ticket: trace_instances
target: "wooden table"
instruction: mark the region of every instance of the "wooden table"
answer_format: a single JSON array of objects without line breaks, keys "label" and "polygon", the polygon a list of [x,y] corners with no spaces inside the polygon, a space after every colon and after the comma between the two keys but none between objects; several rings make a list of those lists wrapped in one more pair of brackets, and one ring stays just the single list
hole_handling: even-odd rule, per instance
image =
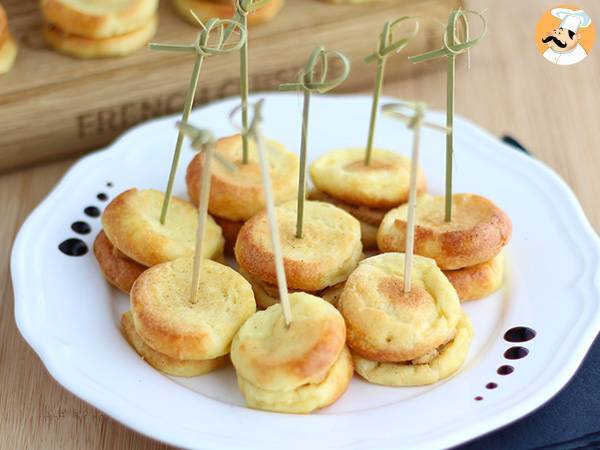
[{"label": "wooden table", "polygon": [[[474,0],[468,3],[471,8],[489,8],[486,14],[490,23],[489,37],[473,52],[471,71],[462,64],[457,75],[457,112],[496,134],[510,133],[522,142],[537,157],[557,171],[574,189],[593,225],[600,228],[600,209],[597,198],[600,187],[600,152],[595,134],[600,112],[600,47],[583,62],[571,67],[554,66],[544,60],[537,52],[533,38],[536,21],[550,3],[539,0],[520,2],[509,1]],[[166,447],[127,429],[64,390],[48,374],[38,358],[17,332],[13,316],[13,295],[9,272],[9,256],[14,237],[27,215],[44,197],[73,162],[69,160],[4,175],[0,177],[0,332],[0,449],[28,448],[61,449],[101,448],[106,449],[144,448],[155,449]],[[386,94],[410,98],[421,98],[433,107],[444,108],[445,74],[436,73],[386,86]],[[578,4],[600,23],[600,2],[579,0]]]}]

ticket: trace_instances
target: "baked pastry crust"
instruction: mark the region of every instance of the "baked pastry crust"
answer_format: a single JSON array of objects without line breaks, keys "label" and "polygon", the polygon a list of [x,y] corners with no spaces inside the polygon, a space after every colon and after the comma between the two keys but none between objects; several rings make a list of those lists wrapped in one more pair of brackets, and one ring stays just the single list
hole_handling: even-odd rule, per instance
[{"label": "baked pastry crust", "polygon": [[121,316],[121,329],[126,340],[141,357],[145,361],[153,367],[158,370],[169,375],[180,377],[193,377],[202,375],[215,370],[227,364],[229,360],[227,355],[207,360],[179,360],[158,352],[153,349],[145,343],[136,332],[131,312],[128,311]]},{"label": "baked pastry crust", "polygon": [[[415,253],[435,259],[439,267],[445,270],[453,270],[476,265],[490,260],[497,255],[510,239],[512,231],[512,223],[506,213],[485,197],[473,194],[453,194],[453,221],[444,222],[444,196],[423,195],[418,198],[416,208],[415,235]],[[379,228],[377,240],[379,249],[383,252],[405,251],[407,205],[403,205],[387,213]]]},{"label": "baked pastry crust", "polygon": [[[290,201],[276,206],[276,215],[279,228],[284,264],[289,289],[316,292],[344,281],[356,266],[361,256],[362,248],[359,222],[348,213],[328,203],[309,201],[304,202],[304,237],[300,239],[296,238],[296,201]],[[241,267],[253,277],[265,283],[276,285],[277,281],[273,251],[266,212],[262,211],[246,222],[240,231],[235,248],[235,256]]]},{"label": "baked pastry crust", "polygon": [[283,413],[309,413],[315,410],[323,408],[332,404],[340,398],[346,390],[352,378],[354,370],[352,356],[345,345],[339,356],[323,380],[318,383],[308,383],[291,390],[275,391],[259,388],[238,374],[238,384],[248,407],[261,410],[265,410]]},{"label": "baked pastry crust", "polygon": [[82,59],[94,59],[124,56],[128,55],[142,48],[149,42],[156,32],[158,24],[158,15],[153,16],[139,28],[128,33],[122,35],[104,38],[91,38],[68,33],[54,25],[47,23],[43,25],[43,34],[49,45],[57,51],[66,55]]},{"label": "baked pastry crust", "polygon": [[41,0],[41,9],[46,21],[68,34],[72,34],[93,39],[103,39],[127,34],[146,27],[156,14],[158,6],[158,0],[122,0],[100,1],[72,0]]},{"label": "baked pastry crust", "polygon": [[505,260],[502,252],[489,261],[473,266],[461,269],[449,271],[443,271],[456,290],[461,301],[468,301],[481,299],[490,295],[500,289],[503,283]]},{"label": "baked pastry crust", "polygon": [[[182,257],[194,255],[198,220],[198,210],[190,203],[175,197],[171,199],[167,221],[163,226],[159,221],[164,194],[157,190],[144,190],[130,189],[117,196],[106,208],[102,217],[103,230],[113,245],[130,258],[147,267]],[[209,215],[206,224],[203,254],[204,258],[218,259],[223,255],[224,241],[220,228]]]},{"label": "baked pastry crust", "polygon": [[10,33],[8,33],[4,41],[4,43],[0,44],[0,74],[4,74],[10,71],[14,64],[17,54],[18,49],[15,41]]},{"label": "baked pastry crust", "polygon": [[239,377],[257,387],[269,391],[290,391],[307,384],[318,384],[323,382],[345,346],[346,332],[344,320],[340,314],[332,305],[317,297],[297,291],[289,296],[293,319],[289,328],[285,324],[281,305],[277,304],[255,314],[240,328],[231,345],[231,359]]},{"label": "baked pastry crust", "polygon": [[390,386],[417,386],[431,384],[451,376],[461,368],[468,354],[473,335],[473,328],[469,318],[464,313],[458,323],[455,337],[441,348],[438,355],[429,362],[422,364],[383,362],[371,361],[357,355],[353,355],[356,372],[371,383]]},{"label": "baked pastry crust", "polygon": [[[410,159],[387,150],[373,149],[372,158],[369,167],[363,164],[365,149],[361,148],[352,148],[331,151],[319,158],[311,164],[310,171],[313,182],[318,190],[348,204],[366,206],[370,208],[389,209],[397,206],[407,201],[409,192],[410,170]],[[418,192],[426,191],[426,179],[420,168],[417,183]]]},{"label": "baked pastry crust", "polygon": [[210,260],[202,260],[198,296],[198,302],[194,304],[190,303],[192,279],[193,258],[181,258],[152,267],[144,272],[133,285],[130,296],[131,310],[136,330],[145,343],[155,350],[173,358],[184,360],[204,360],[216,358],[229,353],[231,342],[240,327],[257,310],[250,285],[241,275],[229,267]]},{"label": "baked pastry crust", "polygon": [[[230,19],[235,13],[234,7],[232,1],[197,0],[173,0],[172,3],[175,10],[182,19],[195,26],[199,26],[189,11],[192,10],[201,20],[205,21],[211,18],[215,17],[223,19]],[[284,0],[271,0],[267,5],[248,15],[248,26],[258,25],[269,21],[277,15],[281,10],[284,4]]]},{"label": "baked pastry crust", "polygon": [[412,291],[406,295],[403,291],[403,282],[405,255],[400,253],[386,253],[363,260],[348,279],[339,300],[338,308],[346,321],[348,338],[347,343],[353,352],[369,360],[384,362],[401,362],[416,359],[445,343],[454,332],[461,315],[461,307],[458,295],[446,277],[432,259],[415,255],[413,259],[412,280]]},{"label": "baked pastry crust", "polygon": [[221,227],[224,239],[225,239],[225,252],[229,255],[233,255],[233,251],[238,234],[240,230],[244,223],[243,221],[231,221],[227,219],[216,216],[213,216],[213,218],[217,224]]},{"label": "baked pastry crust", "polygon": [[94,253],[104,277],[113,285],[125,293],[129,293],[134,282],[147,268],[147,267],[140,264],[129,258],[121,252],[110,242],[105,233],[101,230],[94,241],[93,248]]},{"label": "baked pastry crust", "polygon": [[[225,159],[235,164],[237,170],[231,171],[221,164],[217,163],[212,165],[211,189],[209,201],[209,213],[231,221],[244,221],[265,209],[265,203],[257,147],[252,139],[249,143],[249,164],[242,164],[242,138],[239,134],[217,140],[215,151]],[[267,154],[270,170],[269,170],[275,202],[277,204],[296,198],[298,180],[299,164],[297,155],[289,151],[281,144],[272,140],[268,140],[268,150]],[[199,190],[204,159],[204,153],[198,153],[188,166],[186,178],[188,193],[193,203],[197,206],[199,197]]]}]

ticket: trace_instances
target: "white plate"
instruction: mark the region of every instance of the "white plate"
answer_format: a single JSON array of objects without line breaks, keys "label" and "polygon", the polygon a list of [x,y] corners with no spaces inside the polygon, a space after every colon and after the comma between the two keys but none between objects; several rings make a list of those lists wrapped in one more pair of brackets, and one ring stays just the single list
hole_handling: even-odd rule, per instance
[{"label": "white plate", "polygon": [[[464,305],[475,326],[476,335],[467,363],[457,376],[433,386],[418,388],[392,388],[370,385],[356,377],[345,395],[336,404],[316,414],[303,416],[266,413],[244,408],[231,367],[192,380],[165,377],[138,358],[118,332],[118,314],[128,308],[127,297],[110,288],[101,275],[91,252],[79,257],[66,256],[56,248],[65,239],[78,236],[70,229],[71,223],[81,219],[92,225],[92,233],[80,237],[90,248],[101,222],[84,214],[84,207],[106,205],[95,196],[105,191],[111,198],[129,187],[164,189],[176,134],[176,116],[156,120],[133,129],[106,150],[89,155],[77,162],[22,226],[13,248],[12,261],[16,320],[21,333],[38,354],[54,378],[67,389],[129,427],[154,438],[182,447],[231,449],[328,448],[360,449],[441,448],[467,441],[521,417],[549,400],[573,375],[600,328],[599,293],[599,242],[569,187],[539,161],[519,153],[463,119],[456,119],[455,192],[476,192],[495,200],[513,219],[514,234],[507,251],[509,274],[506,289],[488,299]],[[310,130],[310,159],[334,148],[364,145],[371,99],[363,96],[332,97],[313,96]],[[297,150],[300,134],[300,100],[296,94],[268,94],[265,109],[265,133]],[[432,191],[442,193],[444,167],[444,136],[425,129],[422,136],[422,162]],[[218,136],[234,132],[226,116],[238,101],[230,99],[196,110],[190,122],[212,128]],[[380,118],[376,143],[408,155],[412,134],[396,120]],[[526,326],[537,330],[537,337],[524,345],[531,351],[527,357],[510,363],[502,355],[511,344],[502,339],[505,331],[513,326]],[[193,153],[186,142],[177,181],[176,194],[185,196],[184,173]],[[516,370],[506,377],[495,373],[502,364],[511,364]],[[441,113],[430,113],[428,119],[442,124],[445,118]],[[485,389],[488,382],[498,383],[496,390]]]}]

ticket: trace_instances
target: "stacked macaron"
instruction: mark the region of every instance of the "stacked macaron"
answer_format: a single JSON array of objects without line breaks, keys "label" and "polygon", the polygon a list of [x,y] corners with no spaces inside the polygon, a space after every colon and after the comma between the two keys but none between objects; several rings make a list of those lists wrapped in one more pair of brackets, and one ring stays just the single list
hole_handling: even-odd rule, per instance
[{"label": "stacked macaron", "polygon": [[[377,232],[384,215],[391,209],[405,203],[408,199],[410,171],[410,159],[391,151],[374,149],[370,163],[365,166],[364,161],[365,150],[360,148],[333,150],[322,156],[312,163],[310,171],[315,190],[308,197],[312,199],[329,202],[347,211],[360,221],[363,246],[366,250],[375,248]],[[418,180],[418,194],[426,190],[426,179],[420,170]]]},{"label": "stacked macaron", "polygon": [[15,41],[9,30],[7,16],[5,10],[0,3],[0,74],[5,74],[12,68],[17,54],[17,46]]},{"label": "stacked macaron", "polygon": [[45,21],[44,28],[44,35],[47,41],[55,50],[73,57],[87,59],[122,56],[127,55],[145,46],[155,34],[158,22],[158,0],[119,0],[96,2],[81,0],[41,0],[41,7]]},{"label": "stacked macaron", "polygon": [[233,342],[231,349],[231,360],[236,370],[239,387],[249,407],[264,410],[289,413],[308,413],[334,403],[346,390],[353,375],[353,365],[351,356],[346,346],[346,329],[343,318],[333,306],[321,299],[305,293],[294,293],[289,296],[293,320],[288,328],[285,323],[279,303],[253,315],[240,329]]},{"label": "stacked macaron", "polygon": [[385,253],[364,260],[350,276],[341,294],[338,307],[346,322],[349,346],[352,352],[357,373],[371,383],[394,386],[410,386],[430,384],[448,377],[457,372],[466,359],[473,333],[471,324],[467,316],[463,313],[458,295],[450,282],[432,259],[419,256],[413,256],[411,291],[404,293],[404,273],[405,255],[401,253]]},{"label": "stacked macaron", "polygon": [[[280,234],[284,265],[288,288],[291,292],[302,291],[318,296],[326,289],[344,282],[357,266],[362,254],[359,222],[352,216],[343,210],[331,204],[317,201],[305,201],[304,206],[304,229],[302,238],[296,238],[297,202],[294,200],[278,205],[275,209]],[[279,301],[276,270],[266,211],[257,214],[245,223],[239,233],[235,247],[235,256],[241,272],[252,284],[258,307],[267,308]]]},{"label": "stacked macaron", "polygon": [[[453,212],[451,221],[445,221],[444,204],[444,196],[423,195],[416,202],[415,253],[434,259],[456,289],[461,300],[465,301],[483,298],[496,291],[502,285],[504,264],[502,249],[511,240],[512,224],[508,215],[492,202],[484,197],[473,194],[454,194],[453,199]],[[383,252],[404,251],[407,225],[407,206],[402,206],[387,213],[383,220],[377,236],[378,247]]]},{"label": "stacked macaron", "polygon": [[[96,238],[94,245],[94,253],[104,276],[112,284],[124,292],[129,292],[137,278],[149,267],[183,257],[194,256],[198,210],[190,203],[174,197],[171,201],[168,219],[165,224],[161,224],[159,219],[164,195],[161,191],[129,189],[118,196],[106,208],[102,217],[103,229]],[[220,228],[209,215],[207,222],[203,257],[220,261],[223,257],[224,240]]]},{"label": "stacked macaron", "polygon": [[[203,21],[207,21],[211,18],[229,19],[233,17],[235,12],[235,0],[173,0],[172,3],[175,10],[182,18],[193,25],[198,26],[198,24],[191,12]],[[284,0],[271,0],[271,1],[248,16],[248,25],[252,26],[264,23],[269,21],[279,13],[284,4]]]},{"label": "stacked macaron", "polygon": [[251,287],[244,278],[228,266],[209,260],[203,261],[198,286],[197,301],[191,301],[192,291],[193,257],[186,257],[157,265],[147,270],[135,281],[130,294],[131,311],[124,314],[121,321],[123,333],[131,345],[144,360],[157,369],[170,375],[191,377],[201,375],[220,367],[227,362],[232,340],[238,330],[254,313],[256,308]]},{"label": "stacked macaron", "polygon": [[[248,159],[247,163],[242,163],[242,137],[238,134],[217,140],[215,151],[221,158],[231,163],[233,170],[221,164],[213,165],[208,210],[217,223],[222,227],[226,242],[226,250],[231,253],[239,232],[244,222],[265,208],[264,198],[256,145],[253,140],[249,140]],[[276,204],[296,198],[298,173],[298,157],[276,141],[269,140],[267,157],[269,162],[269,170]],[[188,166],[186,180],[188,193],[193,203],[198,206],[201,177],[206,155],[202,152],[197,154]]]}]

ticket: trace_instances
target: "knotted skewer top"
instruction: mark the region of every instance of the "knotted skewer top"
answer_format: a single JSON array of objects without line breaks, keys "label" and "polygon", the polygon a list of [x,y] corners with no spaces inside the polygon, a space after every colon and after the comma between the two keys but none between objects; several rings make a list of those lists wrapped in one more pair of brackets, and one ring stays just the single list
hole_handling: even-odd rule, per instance
[{"label": "knotted skewer top", "polygon": [[[237,51],[243,46],[247,38],[247,31],[238,21],[230,19],[222,19],[212,18],[205,24],[195,16],[202,29],[198,34],[193,44],[189,45],[149,43],[150,49],[155,50],[185,52],[196,53],[197,56],[202,57],[224,54]],[[238,40],[231,45],[227,45],[229,37],[232,31],[237,31],[239,36]],[[215,32],[219,33],[216,43],[210,44],[211,35]]]},{"label": "knotted skewer top", "polygon": [[[476,11],[459,9],[454,11],[450,14],[443,39],[443,47],[439,49],[426,52],[408,58],[412,63],[416,63],[445,56],[448,57],[454,57],[468,51],[480,41],[487,34],[487,22],[482,14]],[[476,16],[480,19],[482,25],[482,29],[478,37],[470,39],[469,34],[469,24],[467,16],[470,14]],[[463,20],[465,31],[464,42],[459,38],[458,21]]]},{"label": "knotted skewer top", "polygon": [[[420,25],[416,18],[409,16],[403,16],[393,21],[386,21],[378,42],[378,46],[375,52],[364,59],[367,64],[377,60],[381,61],[394,52],[398,53],[406,47],[409,43],[419,32]],[[394,42],[394,28],[404,22],[411,19],[415,21],[414,29],[410,35],[402,38]]]},{"label": "knotted skewer top", "polygon": [[[310,56],[303,70],[300,70],[297,83],[285,83],[280,85],[279,90],[284,91],[291,91],[302,90],[306,92],[310,92],[325,93],[333,89],[346,80],[350,72],[350,63],[347,57],[340,52],[332,50],[327,50],[322,46],[318,46]],[[330,80],[327,78],[330,64],[330,56],[341,62],[342,66],[342,73],[338,76]],[[317,77],[317,71],[320,65],[320,73]]]},{"label": "knotted skewer top", "polygon": [[[406,123],[408,128],[413,129],[416,127],[421,125],[447,134],[451,131],[449,127],[425,121],[424,120],[427,105],[423,102],[398,101],[394,103],[390,103],[382,106],[382,111],[385,115],[402,120]],[[412,115],[407,112],[409,111],[413,111]]]}]

